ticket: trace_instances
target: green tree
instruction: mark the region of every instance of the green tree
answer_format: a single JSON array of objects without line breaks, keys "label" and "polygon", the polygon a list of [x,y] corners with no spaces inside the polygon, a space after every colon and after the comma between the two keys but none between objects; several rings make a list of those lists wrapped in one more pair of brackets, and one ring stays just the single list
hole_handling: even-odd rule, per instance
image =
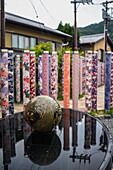
[{"label": "green tree", "polygon": [[[61,20],[58,26],[57,30],[61,31],[72,36],[72,38],[66,38],[68,37],[64,38],[63,39],[63,43],[65,43],[69,42],[69,46],[74,50],[74,26],[70,26],[69,22],[68,24],[67,22],[64,26]],[[79,42],[80,34],[78,30],[77,28],[77,35],[78,39],[77,37],[78,48],[79,46],[80,42],[79,44],[80,40]]]}]

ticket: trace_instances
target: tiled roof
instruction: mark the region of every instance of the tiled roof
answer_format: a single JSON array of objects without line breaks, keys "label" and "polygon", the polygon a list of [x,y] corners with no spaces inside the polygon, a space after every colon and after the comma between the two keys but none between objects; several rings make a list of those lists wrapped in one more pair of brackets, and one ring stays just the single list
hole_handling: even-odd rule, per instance
[{"label": "tiled roof", "polygon": [[94,43],[99,41],[104,38],[104,33],[100,34],[96,34],[92,35],[82,36],[80,38],[80,44]]},{"label": "tiled roof", "polygon": [[68,34],[62,32],[51,28],[46,26],[42,23],[29,19],[23,17],[10,13],[5,13],[5,16],[6,22],[16,23],[20,25],[29,26],[27,27],[35,28],[40,30],[45,31],[49,33],[55,34],[59,36],[72,38],[72,36]]}]

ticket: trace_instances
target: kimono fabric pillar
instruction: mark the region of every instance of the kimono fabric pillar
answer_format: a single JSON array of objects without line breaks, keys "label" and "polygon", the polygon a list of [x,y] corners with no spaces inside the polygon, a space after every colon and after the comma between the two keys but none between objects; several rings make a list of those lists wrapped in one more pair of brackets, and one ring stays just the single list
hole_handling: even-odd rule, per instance
[{"label": "kimono fabric pillar", "polygon": [[51,96],[51,55],[49,55],[49,96]]},{"label": "kimono fabric pillar", "polygon": [[82,67],[83,69],[82,61],[82,57],[80,57],[79,60],[79,94],[82,95],[82,78],[83,80],[82,73]]},{"label": "kimono fabric pillar", "polygon": [[9,115],[9,106],[8,91],[8,51],[9,50],[3,49],[1,51],[1,103],[2,115],[3,119],[4,117]]},{"label": "kimono fabric pillar", "polygon": [[86,54],[86,78],[85,93],[85,99],[86,111],[89,112],[91,111],[91,103],[92,105],[91,99],[92,91],[91,93],[92,83],[92,51],[88,51]]},{"label": "kimono fabric pillar", "polygon": [[44,51],[42,55],[42,94],[44,95],[48,95],[49,97],[49,52],[48,51]]},{"label": "kimono fabric pillar", "polygon": [[35,52],[31,51],[30,54],[30,100],[35,97],[35,78],[36,80],[35,75],[36,71],[35,66]]},{"label": "kimono fabric pillar", "polygon": [[57,57],[57,67],[56,76],[57,88],[56,86],[57,89],[57,93],[56,91],[57,95],[58,98],[58,55],[56,55]]},{"label": "kimono fabric pillar", "polygon": [[20,55],[16,55],[15,59],[16,73],[16,101],[19,102],[20,102]]},{"label": "kimono fabric pillar", "polygon": [[111,55],[111,80],[110,93],[110,108],[113,108],[113,52]]},{"label": "kimono fabric pillar", "polygon": [[38,58],[38,78],[39,90],[38,94],[41,95],[42,95],[42,58],[41,54]]},{"label": "kimono fabric pillar", "polygon": [[57,75],[58,77],[57,72],[57,52],[52,52],[51,59],[51,97],[56,100],[57,100]]},{"label": "kimono fabric pillar", "polygon": [[79,89],[79,53],[76,51],[75,51],[72,58],[72,107],[73,109],[78,110],[78,103]]},{"label": "kimono fabric pillar", "polygon": [[92,109],[95,110],[97,109],[97,75],[98,61],[98,52],[94,52],[92,56]]},{"label": "kimono fabric pillar", "polygon": [[11,50],[9,51],[8,52],[8,81],[9,95],[9,114],[14,114],[14,75],[13,60],[13,51]]},{"label": "kimono fabric pillar", "polygon": [[82,95],[85,91],[85,85],[86,79],[85,81],[86,71],[86,62],[84,56],[82,59]]},{"label": "kimono fabric pillar", "polygon": [[64,54],[64,108],[69,108],[70,93],[70,51],[66,51]]},{"label": "kimono fabric pillar", "polygon": [[23,57],[23,101],[24,111],[25,109],[25,108],[28,102],[29,102],[30,94],[30,65],[29,67],[30,61],[30,57],[29,50],[24,50]]},{"label": "kimono fabric pillar", "polygon": [[62,99],[64,96],[64,54],[62,57]]},{"label": "kimono fabric pillar", "polygon": [[110,86],[111,72],[111,52],[107,52],[106,54],[105,67],[105,110],[109,110],[110,108]]}]

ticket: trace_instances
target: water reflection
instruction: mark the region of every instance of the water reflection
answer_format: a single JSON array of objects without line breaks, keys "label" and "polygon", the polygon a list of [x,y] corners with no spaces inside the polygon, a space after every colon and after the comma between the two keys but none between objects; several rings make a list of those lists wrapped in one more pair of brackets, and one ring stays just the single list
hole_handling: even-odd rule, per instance
[{"label": "water reflection", "polygon": [[[108,140],[104,129],[98,121],[92,117],[86,115],[82,112],[79,112],[68,109],[64,109],[62,119],[60,123],[56,128],[51,134],[41,134],[34,131],[29,126],[23,119],[23,114],[21,113],[7,117],[0,121],[0,152],[3,157],[0,161],[0,169],[14,169],[14,166],[21,167],[26,167],[28,163],[28,169],[30,169],[30,165],[36,165],[35,169],[39,168],[36,166],[44,166],[45,169],[49,169],[50,164],[54,170],[57,166],[57,169],[66,169],[68,166],[70,170],[75,168],[81,170],[89,168],[89,164],[91,170],[95,170],[99,168],[100,165],[103,161],[105,157],[107,151],[108,145]],[[94,165],[96,160],[96,165]]]},{"label": "water reflection", "polygon": [[59,157],[61,150],[61,142],[59,138],[56,134],[55,132],[49,133],[39,133],[35,131],[34,131],[27,140],[25,144],[26,151],[29,158],[33,163],[40,165],[48,165],[52,163]]}]

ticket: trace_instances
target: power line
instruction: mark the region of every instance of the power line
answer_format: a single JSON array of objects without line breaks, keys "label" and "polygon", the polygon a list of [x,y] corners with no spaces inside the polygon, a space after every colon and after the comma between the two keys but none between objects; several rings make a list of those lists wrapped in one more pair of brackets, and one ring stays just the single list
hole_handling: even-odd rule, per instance
[{"label": "power line", "polygon": [[36,14],[37,19],[38,18],[38,14],[36,9],[32,1],[33,0],[30,0],[30,2]]},{"label": "power line", "polygon": [[55,21],[55,20],[48,10],[43,3],[42,0],[39,0],[42,5],[46,11],[53,21]]}]

